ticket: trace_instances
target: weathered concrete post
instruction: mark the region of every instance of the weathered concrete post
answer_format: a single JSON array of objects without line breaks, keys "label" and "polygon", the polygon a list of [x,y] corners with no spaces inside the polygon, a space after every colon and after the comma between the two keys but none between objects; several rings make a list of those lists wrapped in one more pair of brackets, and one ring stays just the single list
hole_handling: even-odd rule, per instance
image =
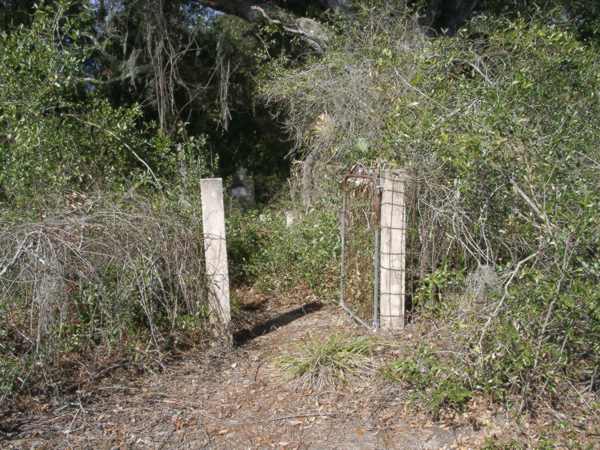
[{"label": "weathered concrete post", "polygon": [[210,291],[211,307],[215,308],[219,316],[226,326],[231,320],[230,305],[228,265],[226,242],[222,178],[211,178],[209,179],[201,179],[201,190],[203,225],[206,271],[211,287]]},{"label": "weathered concrete post", "polygon": [[381,180],[382,192],[381,196],[380,265],[379,276],[380,280],[380,325],[382,329],[395,330],[404,328],[405,319],[406,271],[406,200],[405,191],[407,183],[407,173],[400,170],[386,170],[381,173]]}]

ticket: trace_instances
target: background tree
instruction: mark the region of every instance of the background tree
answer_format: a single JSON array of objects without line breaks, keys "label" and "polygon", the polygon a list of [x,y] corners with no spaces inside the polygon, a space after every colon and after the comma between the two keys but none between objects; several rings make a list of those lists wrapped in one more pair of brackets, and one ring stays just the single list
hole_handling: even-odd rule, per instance
[{"label": "background tree", "polygon": [[35,0],[0,0],[0,31],[5,31],[16,28],[18,25],[25,24],[30,24],[32,19],[32,13],[34,9],[34,5],[36,4]]},{"label": "background tree", "polygon": [[11,201],[26,200],[29,196],[57,189],[72,188],[85,189],[122,183],[137,173],[146,172],[157,182],[150,165],[158,169],[162,163],[157,153],[149,151],[144,128],[139,126],[141,111],[137,105],[113,106],[87,81],[86,64],[90,57],[90,50],[82,41],[81,29],[85,29],[92,19],[85,13],[70,13],[69,4],[62,2],[56,8],[41,8],[37,10],[31,25],[0,36],[0,175],[0,187],[3,198]]}]

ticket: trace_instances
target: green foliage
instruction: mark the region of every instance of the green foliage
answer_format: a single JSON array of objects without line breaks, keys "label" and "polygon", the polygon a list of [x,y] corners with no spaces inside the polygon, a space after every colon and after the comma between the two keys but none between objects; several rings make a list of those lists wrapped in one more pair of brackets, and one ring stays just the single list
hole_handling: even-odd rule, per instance
[{"label": "green foliage", "polygon": [[282,368],[287,371],[293,379],[299,379],[311,386],[321,386],[346,382],[349,376],[358,372],[363,371],[369,367],[368,357],[371,353],[371,343],[367,337],[351,337],[334,334],[324,338],[312,338],[301,344],[296,353],[285,355],[279,358],[279,363]]},{"label": "green foliage", "polygon": [[99,173],[108,178],[123,170],[130,155],[123,143],[132,142],[130,136],[140,113],[139,109],[114,109],[106,101],[85,92],[83,65],[88,55],[79,44],[81,38],[78,34],[81,18],[63,15],[67,4],[61,3],[58,10],[38,8],[31,28],[22,27],[9,33],[0,35],[0,119],[3,128],[0,137],[0,188],[5,198],[15,199],[33,192],[69,185],[90,186]]},{"label": "green foliage", "polygon": [[0,165],[0,199],[16,203],[28,202],[32,196],[66,189],[87,190],[110,187],[121,189],[133,182],[162,188],[162,182],[176,178],[181,163],[204,167],[204,139],[185,139],[182,133],[168,137],[157,134],[151,123],[141,124],[144,118],[141,107],[135,103],[129,106],[117,107],[110,104],[93,78],[88,75],[94,63],[93,48],[89,43],[85,33],[91,19],[90,12],[71,13],[71,2],[63,1],[52,7],[37,8],[30,27],[23,26],[0,35]]},{"label": "green foliage", "polygon": [[[0,362],[0,398],[4,398],[14,393],[18,386],[18,381],[19,375],[22,371],[22,367],[17,358],[4,355]],[[7,351],[2,353],[8,353]]]},{"label": "green foliage", "polygon": [[413,301],[413,306],[420,309],[426,309],[436,311],[444,307],[444,298],[440,298],[441,294],[447,295],[455,293],[464,287],[464,275],[462,271],[453,271],[448,269],[448,267],[441,267],[424,276],[421,280],[414,294]]},{"label": "green foliage", "polygon": [[2,8],[0,11],[0,30],[7,30],[15,28],[22,24],[28,24],[31,20],[31,13],[36,4],[35,0],[3,0],[2,4]]},{"label": "green foliage", "polygon": [[[557,293],[555,274],[532,270],[523,274],[524,281],[516,286],[501,320],[497,321],[482,343],[480,366],[474,365],[473,376],[477,378],[479,387],[502,400],[512,394],[521,394],[528,398],[536,393],[536,386],[545,386],[545,396],[558,399],[566,377],[573,380],[591,380],[598,366],[599,347],[596,337],[600,334],[598,308],[600,303],[595,282],[575,280],[568,291]],[[548,305],[553,305],[549,314]]]},{"label": "green foliage", "polygon": [[339,230],[335,211],[317,208],[303,216],[299,216],[296,223],[287,228],[282,210],[268,209],[242,214],[234,214],[228,221],[228,247],[233,269],[233,278],[239,282],[256,283],[258,287],[267,291],[282,292],[301,285],[306,286],[323,299],[330,299],[336,290],[339,267],[339,257],[340,245]]},{"label": "green foliage", "polygon": [[600,5],[596,2],[585,0],[545,0],[541,2],[524,2],[520,0],[482,0],[479,7],[487,14],[502,15],[513,19],[521,17],[535,18],[539,20],[559,25],[568,29],[576,36],[582,40],[589,42],[597,42],[600,37]]},{"label": "green foliage", "polygon": [[[264,94],[287,110],[290,129],[306,151],[343,162],[388,160],[393,165],[411,168],[418,178],[415,213],[419,227],[420,258],[412,262],[424,275],[414,298],[416,305],[436,310],[445,318],[454,313],[456,340],[468,358],[451,362],[457,371],[472,368],[470,389],[497,393],[499,398],[518,393],[532,406],[533,399],[551,396],[557,402],[570,384],[597,390],[594,374],[600,363],[597,343],[600,337],[595,287],[600,281],[597,262],[600,226],[597,210],[600,200],[598,187],[600,123],[600,70],[595,43],[583,40],[570,21],[560,20],[561,9],[539,10],[534,14],[509,17],[479,15],[453,37],[425,38],[410,16],[399,18],[383,8],[365,9],[354,23],[344,23],[325,57],[294,68],[283,62],[273,69],[274,82],[263,87]],[[508,283],[501,295],[489,296],[470,313],[450,305],[462,276],[478,264],[493,265]],[[316,119],[326,112],[328,127],[322,127]]]},{"label": "green foliage", "polygon": [[411,388],[416,390],[417,397],[435,417],[438,417],[441,411],[447,408],[461,411],[473,395],[473,391],[469,388],[465,379],[457,374],[451,364],[441,360],[428,349],[423,347],[418,350],[413,356],[391,362],[382,371],[384,377],[395,382],[401,382]]}]

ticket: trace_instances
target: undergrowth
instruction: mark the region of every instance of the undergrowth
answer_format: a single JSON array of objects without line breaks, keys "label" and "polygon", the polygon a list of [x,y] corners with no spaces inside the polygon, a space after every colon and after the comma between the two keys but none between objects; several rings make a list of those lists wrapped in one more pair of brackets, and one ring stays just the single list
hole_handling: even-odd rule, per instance
[{"label": "undergrowth", "polygon": [[202,230],[197,210],[181,208],[177,200],[161,194],[147,200],[131,196],[121,200],[115,195],[89,195],[73,193],[65,196],[53,207],[33,213],[18,214],[13,211],[2,215],[0,222],[0,399],[6,407],[17,394],[58,394],[98,380],[101,375],[109,375],[105,367],[160,367],[167,355],[179,349],[199,344],[213,329],[209,322],[208,287],[204,279]]},{"label": "undergrowth", "polygon": [[372,342],[366,337],[355,337],[336,334],[332,334],[326,338],[318,337],[310,337],[300,344],[295,352],[280,357],[278,361],[281,368],[288,372],[291,378],[303,385],[317,388],[346,383],[351,377],[368,370],[372,366],[369,357],[372,352]]},{"label": "undergrowth", "polygon": [[300,213],[296,210],[291,210],[295,215],[294,223],[286,226],[285,207],[279,206],[243,213],[233,213],[228,220],[228,248],[234,282],[241,284],[250,284],[265,292],[282,293],[301,285],[305,286],[323,301],[331,301],[337,294],[338,282],[340,242],[337,209],[320,205],[306,213]]},{"label": "undergrowth", "polygon": [[421,347],[412,355],[391,362],[382,369],[383,377],[394,382],[401,382],[407,387],[413,390],[415,400],[425,407],[435,418],[439,418],[440,412],[445,409],[461,411],[473,396],[473,392],[470,388],[464,373],[459,374],[453,366],[438,357],[426,347]]},{"label": "undergrowth", "polygon": [[[417,353],[397,365],[394,377],[425,393],[434,411],[443,405],[460,406],[468,397],[467,392],[484,393],[519,412],[575,404],[593,413],[600,386],[600,302],[597,286],[600,281],[598,204],[600,85],[597,43],[584,41],[560,20],[560,10],[540,11],[518,17],[477,16],[453,37],[429,37],[420,29],[414,16],[397,14],[384,2],[364,2],[351,22],[344,23],[324,56],[294,67],[284,60],[268,68],[272,83],[264,84],[263,95],[286,112],[287,124],[302,151],[323,165],[332,161],[347,165],[362,161],[367,166],[386,159],[388,166],[408,168],[415,174],[416,241],[409,264],[415,275],[413,321],[430,320],[445,327],[445,348],[432,344],[432,353],[450,352],[438,363]],[[469,276],[482,268],[489,270],[492,288],[480,295],[456,295]],[[431,378],[422,383],[413,368],[425,364]],[[459,373],[459,379],[446,378]]]}]

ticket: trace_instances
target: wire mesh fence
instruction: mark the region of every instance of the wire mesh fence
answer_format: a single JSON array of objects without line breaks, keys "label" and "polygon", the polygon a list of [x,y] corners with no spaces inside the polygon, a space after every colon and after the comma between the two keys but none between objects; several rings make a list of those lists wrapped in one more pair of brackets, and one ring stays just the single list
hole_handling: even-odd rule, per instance
[{"label": "wire mesh fence", "polygon": [[374,325],[378,316],[378,312],[374,300],[377,296],[375,292],[379,285],[376,270],[376,261],[378,252],[379,232],[378,202],[380,197],[377,184],[377,174],[370,169],[360,166],[354,166],[345,176],[342,183],[343,201],[341,224],[342,242],[341,305],[357,321],[370,328]]},{"label": "wire mesh fence", "polygon": [[343,203],[341,219],[342,250],[340,304],[356,321],[369,328],[402,329],[406,320],[407,306],[410,302],[416,279],[415,251],[418,244],[414,205],[414,191],[411,187],[411,179],[406,171],[396,170],[372,169],[356,164],[343,178],[342,187]]}]

